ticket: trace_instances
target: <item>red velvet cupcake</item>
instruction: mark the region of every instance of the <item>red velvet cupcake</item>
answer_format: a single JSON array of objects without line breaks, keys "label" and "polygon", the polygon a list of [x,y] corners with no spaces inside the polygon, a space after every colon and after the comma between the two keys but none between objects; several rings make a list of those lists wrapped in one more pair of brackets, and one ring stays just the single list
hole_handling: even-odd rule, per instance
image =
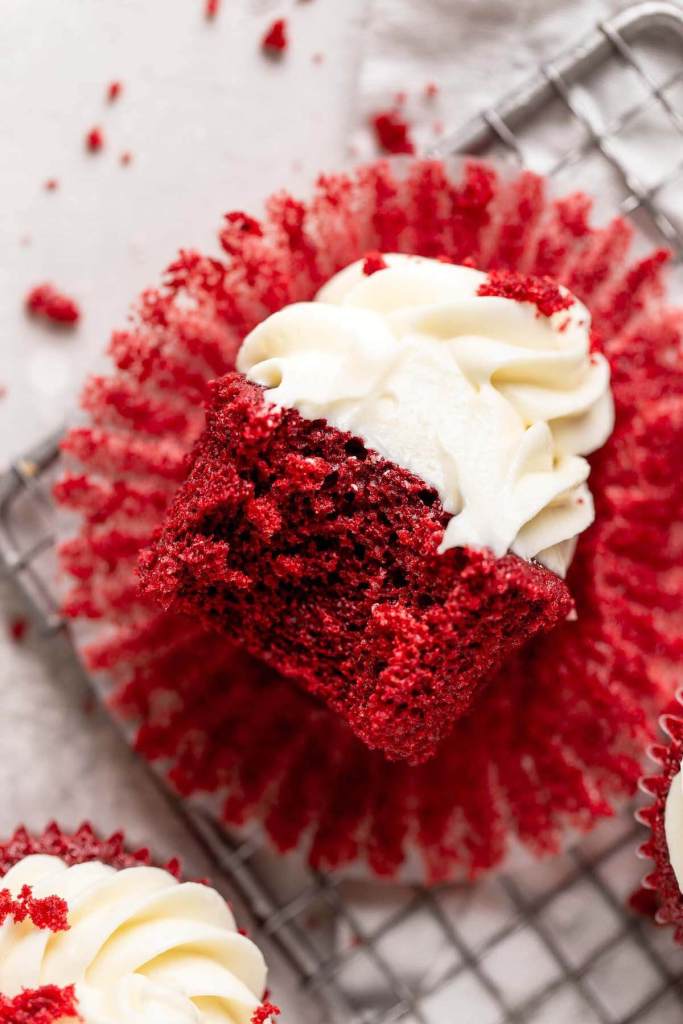
[{"label": "red velvet cupcake", "polygon": [[650,830],[650,835],[639,851],[643,857],[654,862],[652,869],[644,880],[642,890],[633,897],[634,906],[651,914],[658,924],[673,926],[676,942],[683,943],[683,703],[679,693],[665,715],[660,718],[660,726],[666,737],[667,743],[654,745],[649,752],[657,767],[657,774],[650,774],[641,779],[641,789],[652,799],[648,806],[638,810],[637,819]]},{"label": "red velvet cupcake", "polygon": [[[503,181],[489,165],[471,162],[461,171],[433,161],[416,161],[397,168],[382,163],[323,180],[306,204],[281,195],[270,201],[264,221],[230,214],[220,236],[226,256],[220,260],[185,252],[169,270],[163,288],[143,295],[134,327],[113,336],[114,374],[90,381],[83,399],[91,424],[71,431],[63,448],[73,467],[56,487],[58,500],[81,515],[80,532],[63,547],[63,564],[76,583],[65,604],[68,615],[101,624],[101,636],[86,652],[88,667],[109,679],[112,706],[137,721],[137,748],[148,758],[167,762],[170,780],[182,794],[215,793],[227,824],[258,818],[279,849],[304,846],[313,864],[331,868],[360,858],[376,872],[393,876],[408,859],[431,880],[481,872],[500,863],[514,837],[538,853],[556,849],[567,826],[589,828],[637,785],[640,753],[651,734],[652,717],[671,697],[683,638],[679,531],[683,501],[683,371],[680,312],[666,308],[661,280],[663,253],[629,263],[630,228],[621,218],[602,228],[591,227],[587,197],[548,198],[543,181],[528,173]],[[415,767],[391,763],[356,739],[343,719],[188,615],[161,611],[137,587],[135,563],[158,529],[175,488],[187,472],[186,456],[202,431],[209,380],[230,372],[243,337],[270,314],[293,302],[307,301],[340,269],[371,251],[411,253],[556,279],[586,304],[593,317],[592,346],[609,360],[617,422],[608,442],[589,459],[596,521],[581,534],[566,580],[578,613],[509,656],[428,763]]]},{"label": "red velvet cupcake", "polygon": [[391,757],[416,764],[434,755],[441,740],[470,706],[483,681],[530,639],[551,629],[574,609],[564,577],[579,535],[594,518],[585,456],[603,445],[614,426],[608,367],[603,356],[590,351],[590,317],[583,306],[549,280],[502,272],[491,274],[414,256],[377,254],[336,274],[311,303],[295,303],[268,318],[246,338],[236,359],[239,370],[213,385],[207,427],[195,449],[191,471],[169,510],[160,539],[140,561],[144,587],[168,609],[181,610],[223,633],[342,713],[360,739]]},{"label": "red velvet cupcake", "polygon": [[163,869],[152,866],[148,850],[127,853],[120,833],[101,841],[87,824],[70,836],[54,825],[35,838],[21,828],[0,849],[0,1020],[12,1024],[50,1024],[77,1020],[85,1024],[138,1024],[161,1019],[173,1024],[223,1021],[227,1024],[263,1024],[277,1014],[277,1009],[260,1001],[265,981],[265,962],[254,944],[237,930],[230,910],[220,895],[205,884],[179,882],[177,861]]}]

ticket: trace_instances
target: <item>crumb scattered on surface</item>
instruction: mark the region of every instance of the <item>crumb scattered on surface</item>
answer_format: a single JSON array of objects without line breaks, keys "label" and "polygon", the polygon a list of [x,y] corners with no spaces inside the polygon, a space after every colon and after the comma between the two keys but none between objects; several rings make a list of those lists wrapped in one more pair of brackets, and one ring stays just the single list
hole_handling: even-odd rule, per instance
[{"label": "crumb scattered on surface", "polygon": [[78,304],[73,299],[61,292],[49,283],[42,283],[31,289],[28,294],[25,301],[27,311],[33,316],[40,317],[64,325],[72,325],[77,323],[81,314]]},{"label": "crumb scattered on surface", "polygon": [[115,80],[108,85],[107,92],[107,98],[109,102],[115,102],[121,95],[123,87],[121,81]]},{"label": "crumb scattered on surface", "polygon": [[403,119],[397,110],[387,110],[376,113],[371,119],[371,123],[377,143],[381,150],[390,154],[413,154],[415,150],[408,123]]},{"label": "crumb scattered on surface", "polygon": [[321,65],[324,61],[324,54],[320,52],[317,52],[312,55],[312,63],[316,65]]},{"label": "crumb scattered on surface", "polygon": [[210,20],[215,18],[219,13],[221,5],[221,0],[206,0],[205,9],[205,17]]},{"label": "crumb scattered on surface", "polygon": [[264,35],[262,41],[262,49],[266,52],[272,55],[280,55],[287,49],[288,45],[287,24],[286,19],[280,18],[273,22]]},{"label": "crumb scattered on surface", "polygon": [[57,190],[59,186],[59,181],[55,178],[49,178],[45,181],[44,186],[45,190],[51,192]]},{"label": "crumb scattered on surface", "polygon": [[438,86],[434,81],[429,82],[425,85],[424,94],[428,100],[432,100],[436,98],[440,91]]},{"label": "crumb scattered on surface", "polygon": [[11,639],[16,643],[20,643],[24,638],[28,629],[28,621],[22,616],[13,616],[8,623],[8,632]]},{"label": "crumb scattered on surface", "polygon": [[128,166],[132,163],[133,157],[132,153],[127,150],[121,153],[120,158],[120,162],[122,166]]},{"label": "crumb scattered on surface", "polygon": [[86,148],[92,153],[98,152],[103,148],[104,142],[104,136],[101,128],[96,126],[89,130],[85,138]]}]

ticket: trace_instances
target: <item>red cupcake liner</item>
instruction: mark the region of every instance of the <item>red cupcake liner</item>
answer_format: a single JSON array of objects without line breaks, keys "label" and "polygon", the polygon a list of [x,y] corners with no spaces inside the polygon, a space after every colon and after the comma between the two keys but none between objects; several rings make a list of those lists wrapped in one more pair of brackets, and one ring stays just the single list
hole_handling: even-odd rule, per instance
[{"label": "red cupcake liner", "polygon": [[631,898],[633,908],[652,917],[658,924],[673,927],[675,940],[683,945],[683,896],[671,864],[665,830],[665,806],[672,780],[679,773],[683,756],[683,690],[679,690],[665,713],[659,718],[659,726],[665,737],[665,742],[652,745],[649,750],[650,757],[657,767],[656,771],[643,776],[640,781],[640,788],[650,799],[648,805],[638,810],[635,818],[649,830],[649,835],[638,851],[641,857],[653,862],[653,866],[643,880],[641,887]]},{"label": "red cupcake liner", "polygon": [[[114,333],[110,349],[115,371],[86,385],[83,404],[91,422],[70,432],[62,448],[71,468],[56,487],[56,499],[80,515],[79,532],[61,549],[64,568],[76,581],[65,602],[68,615],[98,627],[98,640],[84,652],[89,669],[107,677],[113,710],[133,720],[138,751],[161,764],[181,795],[211,793],[228,825],[256,819],[279,850],[303,847],[314,866],[330,868],[361,860],[376,874],[393,877],[409,859],[430,882],[499,866],[514,838],[538,854],[556,850],[567,828],[589,829],[637,786],[641,753],[652,736],[652,722],[675,690],[675,666],[683,648],[683,593],[680,531],[670,529],[683,518],[683,315],[666,306],[662,282],[663,252],[630,262],[631,228],[621,217],[599,228],[589,224],[590,200],[581,194],[552,199],[543,180],[527,171],[504,179],[489,164],[418,161],[374,164],[322,179],[307,203],[281,193],[270,199],[261,222],[239,212],[227,215],[220,236],[223,259],[183,251],[167,272],[162,287],[142,295],[131,329]],[[364,747],[333,713],[189,618],[157,611],[137,587],[135,561],[161,522],[165,506],[186,471],[186,457],[201,428],[209,380],[230,370],[243,335],[265,316],[291,301],[306,300],[337,270],[369,251],[400,251],[555,277],[584,300],[594,316],[594,344],[610,360],[617,418],[610,441],[590,461],[597,520],[582,536],[567,580],[579,615],[511,658],[430,762],[413,768],[391,763]]]},{"label": "red cupcake liner", "polygon": [[[34,835],[21,825],[8,840],[0,843],[0,891],[2,891],[2,879],[12,867],[28,856],[43,855],[58,857],[70,866],[98,860],[118,870],[154,864],[148,848],[131,850],[127,847],[124,832],[117,832],[106,838],[100,837],[89,823],[83,823],[75,833],[64,832],[57,823],[50,823],[42,833]],[[74,986],[46,985],[34,990],[26,989],[16,997],[10,998],[0,994],[0,1024],[51,1024],[65,1020],[81,1021]],[[270,1024],[279,1013],[278,1008],[265,1001],[254,1013],[253,1024]],[[161,866],[176,878],[180,877],[181,863],[175,858]],[[49,897],[38,903],[47,903],[55,898]],[[60,930],[49,922],[43,926]]]}]

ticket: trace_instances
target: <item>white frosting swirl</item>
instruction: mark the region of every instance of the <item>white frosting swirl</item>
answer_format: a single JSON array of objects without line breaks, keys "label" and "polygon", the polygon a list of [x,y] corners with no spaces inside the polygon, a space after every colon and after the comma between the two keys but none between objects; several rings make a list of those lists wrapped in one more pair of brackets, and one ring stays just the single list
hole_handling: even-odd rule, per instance
[{"label": "white frosting swirl", "polygon": [[590,315],[576,298],[570,308],[546,318],[530,303],[476,294],[487,275],[475,270],[418,257],[388,254],[386,267],[366,277],[361,260],[331,278],[311,303],[296,303],[270,316],[247,336],[238,355],[237,368],[266,389],[268,401],[298,410],[306,419],[323,418],[336,428],[354,433],[379,454],[417,475],[437,490],[445,510],[452,514],[440,550],[456,546],[489,547],[498,557],[509,551],[541,562],[559,575],[566,574],[578,536],[594,519],[593,500],[586,484],[590,468],[584,457],[604,444],[614,425],[608,362],[600,355],[590,355]]},{"label": "white frosting swirl", "polygon": [[0,928],[0,992],[12,998],[24,988],[36,988],[46,984],[75,985],[79,1011],[86,1024],[248,1024],[260,1002],[265,982],[265,964],[257,946],[236,931],[235,921],[225,901],[216,891],[202,884],[180,883],[165,870],[141,866],[118,871],[97,861],[69,867],[59,858],[35,854],[22,860],[0,880],[0,886],[17,896],[24,884],[32,887],[34,898],[56,895],[67,901],[69,930],[55,933],[35,927],[29,920],[18,924],[9,918]]},{"label": "white frosting swirl", "polygon": [[670,862],[680,889],[683,893],[683,762],[681,768],[672,781],[667,797],[665,808],[665,832]]}]

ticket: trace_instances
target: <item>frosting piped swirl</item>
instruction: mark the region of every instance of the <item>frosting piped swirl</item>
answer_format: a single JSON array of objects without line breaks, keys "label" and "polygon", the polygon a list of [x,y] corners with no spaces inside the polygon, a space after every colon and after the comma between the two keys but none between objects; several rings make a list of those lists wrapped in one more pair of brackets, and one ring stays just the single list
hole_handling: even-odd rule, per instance
[{"label": "frosting piped swirl", "polygon": [[458,546],[489,547],[498,557],[510,550],[525,559],[534,558],[564,577],[580,534],[595,518],[586,456],[604,444],[613,427],[614,415],[606,359],[590,351],[590,316],[584,305],[568,294],[567,308],[546,317],[531,303],[479,292],[488,277],[477,270],[420,257],[391,254],[384,256],[385,268],[365,276],[361,260],[338,273],[320,290],[314,302],[293,304],[270,316],[247,336],[238,355],[237,368],[266,389],[266,399],[277,405],[296,408],[305,419],[323,418],[336,428],[357,434],[368,447],[423,479],[438,492],[444,509],[451,514],[440,550]]},{"label": "frosting piped swirl", "polygon": [[59,895],[69,907],[68,930],[57,932],[37,928],[29,921],[6,920],[0,928],[0,993],[10,997],[44,985],[75,986],[79,1015],[88,1024],[249,1024],[265,986],[265,963],[255,944],[237,932],[233,915],[219,892],[199,883],[179,883],[167,870],[144,866],[117,870],[97,861],[69,866],[56,856],[30,855],[18,863],[0,881],[15,896],[28,884],[36,898]]}]

